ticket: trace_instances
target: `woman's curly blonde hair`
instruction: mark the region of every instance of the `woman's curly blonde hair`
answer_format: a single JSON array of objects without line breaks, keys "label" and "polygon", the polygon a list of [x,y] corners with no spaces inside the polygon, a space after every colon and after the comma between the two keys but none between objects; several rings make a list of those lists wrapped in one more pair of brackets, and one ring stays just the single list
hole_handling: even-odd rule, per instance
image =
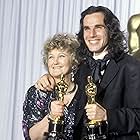
[{"label": "woman's curly blonde hair", "polygon": [[79,43],[76,36],[72,34],[68,33],[58,33],[60,34],[56,34],[51,38],[47,39],[44,45],[43,50],[43,61],[46,66],[47,66],[48,58],[48,54],[51,50],[56,49],[66,50],[70,53],[73,58],[72,57],[73,63],[72,65],[78,65],[79,61],[80,61],[80,57],[76,54],[76,51],[79,46]]}]

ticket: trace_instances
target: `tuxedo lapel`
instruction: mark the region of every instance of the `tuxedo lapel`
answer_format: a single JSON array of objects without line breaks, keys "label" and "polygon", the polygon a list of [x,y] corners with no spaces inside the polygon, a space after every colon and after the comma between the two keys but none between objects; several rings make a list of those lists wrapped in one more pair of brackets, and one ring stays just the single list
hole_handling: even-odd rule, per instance
[{"label": "tuxedo lapel", "polygon": [[105,89],[106,87],[112,80],[116,75],[119,70],[119,68],[115,61],[113,60],[111,60],[108,65],[106,69],[100,84],[101,89]]}]

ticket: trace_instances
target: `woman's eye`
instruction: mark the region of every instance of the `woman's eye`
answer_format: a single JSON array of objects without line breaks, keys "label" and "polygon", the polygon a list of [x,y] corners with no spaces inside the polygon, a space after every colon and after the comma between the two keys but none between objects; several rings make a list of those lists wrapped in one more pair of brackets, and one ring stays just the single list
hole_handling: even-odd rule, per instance
[{"label": "woman's eye", "polygon": [[66,56],[62,54],[58,57],[64,57]]},{"label": "woman's eye", "polygon": [[52,59],[54,57],[52,56],[48,56],[48,59]]}]

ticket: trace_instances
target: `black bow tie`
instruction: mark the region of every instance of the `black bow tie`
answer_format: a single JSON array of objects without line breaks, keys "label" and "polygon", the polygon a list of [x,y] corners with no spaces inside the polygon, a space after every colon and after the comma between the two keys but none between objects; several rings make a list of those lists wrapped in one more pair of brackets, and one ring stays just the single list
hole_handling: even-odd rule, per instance
[{"label": "black bow tie", "polygon": [[105,59],[99,60],[101,59],[95,60],[95,59],[91,57],[87,57],[87,59],[86,60],[91,70],[91,74],[93,78],[94,82],[95,83],[99,83],[102,78],[102,76],[101,72],[106,69],[106,65],[108,60],[110,59],[109,55],[107,55],[103,58]]}]

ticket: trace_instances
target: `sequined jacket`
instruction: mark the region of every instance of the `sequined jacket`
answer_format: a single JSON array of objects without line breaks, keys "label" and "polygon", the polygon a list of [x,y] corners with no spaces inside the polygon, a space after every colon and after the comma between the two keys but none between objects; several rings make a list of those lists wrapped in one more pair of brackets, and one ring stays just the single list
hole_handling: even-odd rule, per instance
[{"label": "sequined jacket", "polygon": [[[29,129],[38,122],[42,120],[49,112],[49,105],[52,100],[54,100],[55,96],[54,92],[47,92],[47,93],[36,89],[34,86],[31,86],[27,92],[23,106],[23,122],[22,120],[23,133],[26,140],[30,140],[29,133]],[[84,131],[81,129],[84,128],[83,125],[83,118],[82,116],[84,112],[84,108],[86,103],[86,97],[82,90],[79,88],[76,93],[74,97],[68,107],[65,107],[64,112],[64,134],[67,140],[80,140],[82,137],[82,133],[80,132]]]}]

